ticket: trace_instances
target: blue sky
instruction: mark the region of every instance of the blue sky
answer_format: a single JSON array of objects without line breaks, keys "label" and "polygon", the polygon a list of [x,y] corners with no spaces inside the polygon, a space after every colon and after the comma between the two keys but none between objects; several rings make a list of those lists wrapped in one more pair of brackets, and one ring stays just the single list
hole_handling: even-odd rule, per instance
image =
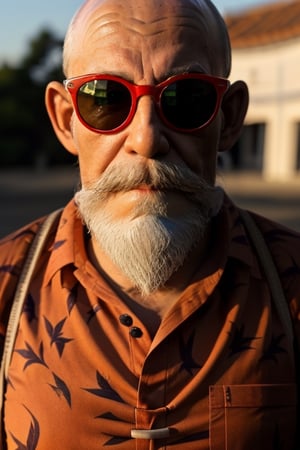
[{"label": "blue sky", "polygon": [[[83,0],[8,0],[1,7],[0,30],[0,64],[4,61],[15,62],[26,48],[30,39],[37,34],[38,30],[46,26],[51,28],[60,35],[63,36],[70,20],[73,14],[82,3]],[[216,5],[222,13],[234,11],[264,3],[270,3],[277,0],[214,0]]]}]

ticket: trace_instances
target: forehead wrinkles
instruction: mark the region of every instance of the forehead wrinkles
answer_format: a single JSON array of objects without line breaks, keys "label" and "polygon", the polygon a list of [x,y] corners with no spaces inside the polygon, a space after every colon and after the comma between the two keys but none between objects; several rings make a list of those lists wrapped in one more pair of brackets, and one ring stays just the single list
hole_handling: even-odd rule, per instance
[{"label": "forehead wrinkles", "polygon": [[118,33],[121,28],[141,36],[152,36],[163,33],[174,33],[174,28],[193,29],[198,32],[200,31],[201,27],[208,31],[206,21],[204,21],[202,15],[194,13],[192,17],[190,13],[167,16],[163,16],[146,22],[140,19],[132,17],[124,17],[124,15],[119,13],[108,13],[98,18],[92,19],[90,23],[90,31],[93,33],[97,32],[97,37],[110,36],[108,35]]},{"label": "forehead wrinkles", "polygon": [[[103,55],[106,56],[108,51],[115,55],[115,63],[119,59],[121,65],[120,56],[118,50],[121,46],[123,50],[134,56],[137,66],[140,62],[139,55],[143,55],[143,48],[148,49],[153,56],[158,50],[173,53],[172,47],[178,51],[185,53],[187,60],[190,49],[194,48],[194,61],[199,48],[199,57],[203,58],[203,51],[211,66],[213,72],[218,75],[217,61],[220,54],[217,33],[213,32],[216,25],[214,18],[206,8],[198,9],[188,2],[177,8],[171,1],[163,3],[163,7],[156,7],[152,4],[143,3],[143,7],[125,8],[123,3],[118,4],[118,8],[110,9],[93,9],[80,14],[80,20],[77,20],[72,35],[72,45],[68,46],[65,61],[66,72],[74,72],[71,76],[78,75],[77,71],[84,72],[89,69],[84,67],[86,63],[92,67],[94,61],[97,66],[97,59],[100,65],[101,59],[91,58],[92,53],[101,55],[104,63]],[[147,56],[145,61],[151,62]],[[78,70],[74,71],[74,63]]]}]

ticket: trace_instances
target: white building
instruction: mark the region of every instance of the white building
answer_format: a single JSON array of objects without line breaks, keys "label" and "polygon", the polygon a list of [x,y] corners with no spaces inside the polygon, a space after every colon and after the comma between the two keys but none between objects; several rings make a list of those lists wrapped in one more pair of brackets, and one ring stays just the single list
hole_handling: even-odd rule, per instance
[{"label": "white building", "polygon": [[300,0],[277,2],[245,11],[237,15],[232,15],[225,17],[231,38],[233,53],[233,63],[231,81],[242,79],[248,84],[250,92],[250,105],[243,134],[236,148],[232,150],[231,155],[230,166],[238,170],[252,170],[261,172],[263,176],[269,179],[289,179],[300,174]]}]

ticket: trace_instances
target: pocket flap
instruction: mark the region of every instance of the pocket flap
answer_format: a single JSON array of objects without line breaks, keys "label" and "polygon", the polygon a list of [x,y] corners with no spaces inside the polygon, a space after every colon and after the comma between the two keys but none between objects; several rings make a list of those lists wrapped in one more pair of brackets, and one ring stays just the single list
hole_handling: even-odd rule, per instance
[{"label": "pocket flap", "polygon": [[233,407],[260,407],[295,406],[297,402],[297,388],[295,384],[272,384],[270,385],[260,384],[258,385],[216,385],[210,387],[210,405],[212,408]]}]

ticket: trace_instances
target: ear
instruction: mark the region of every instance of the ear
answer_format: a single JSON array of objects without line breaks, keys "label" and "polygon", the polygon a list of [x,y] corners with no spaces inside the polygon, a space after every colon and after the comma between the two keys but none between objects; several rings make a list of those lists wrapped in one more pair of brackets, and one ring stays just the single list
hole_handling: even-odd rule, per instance
[{"label": "ear", "polygon": [[77,151],[74,144],[73,136],[71,126],[73,112],[73,108],[69,94],[61,83],[54,81],[49,83],[46,89],[45,100],[47,111],[51,121],[52,125],[57,137],[64,147],[72,154],[77,155]]},{"label": "ear", "polygon": [[241,133],[245,117],[248,109],[249,99],[248,86],[242,81],[238,81],[233,84],[230,87],[223,97],[222,107],[223,117],[223,121],[220,139],[219,151],[225,151],[230,149],[238,139]]}]

